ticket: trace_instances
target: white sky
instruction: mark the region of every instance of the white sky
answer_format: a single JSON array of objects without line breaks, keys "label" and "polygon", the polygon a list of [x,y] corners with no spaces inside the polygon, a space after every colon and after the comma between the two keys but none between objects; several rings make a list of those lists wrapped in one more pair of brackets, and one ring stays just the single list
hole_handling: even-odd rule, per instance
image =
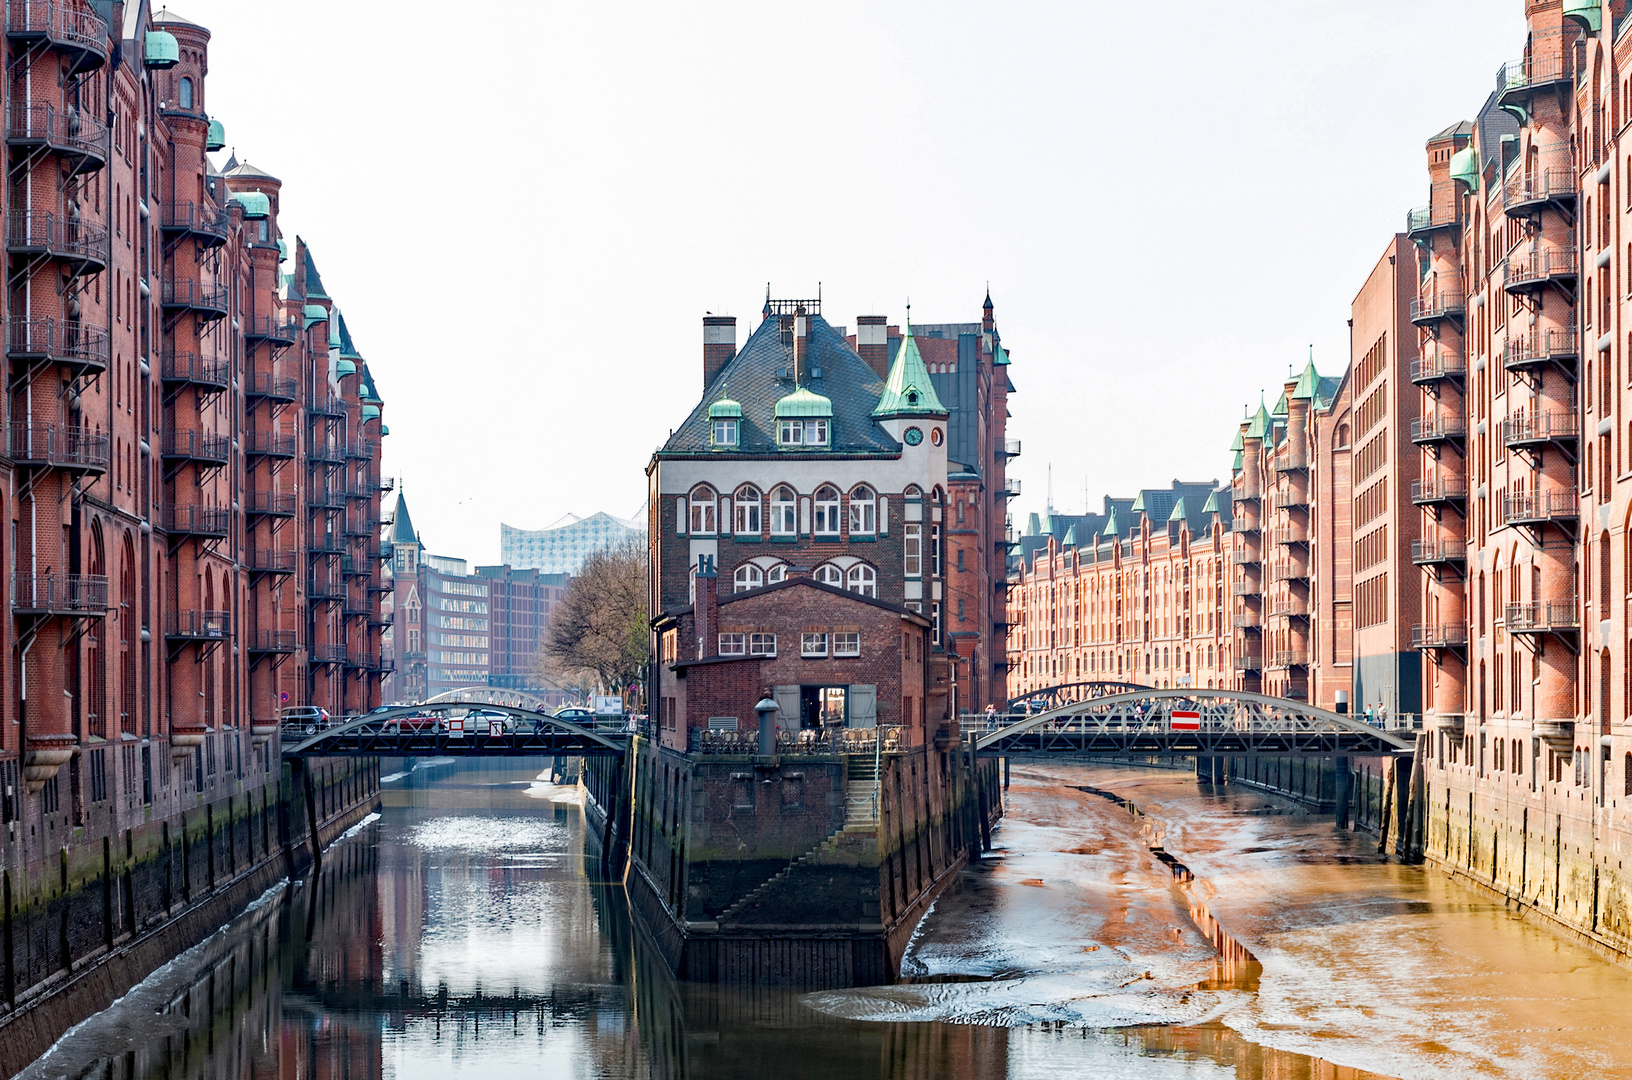
[{"label": "white sky", "polygon": [[1475,111],[1525,34],[1520,0],[1337,0],[806,3],[291,0],[185,0],[178,12],[213,31],[206,104],[240,155],[283,179],[282,226],[306,238],[387,403],[387,472],[403,478],[416,525],[434,551],[485,563],[498,560],[498,522],[539,528],[569,511],[632,514],[644,498],[644,465],[700,395],[703,312],[738,314],[744,341],[769,280],[777,297],[822,295],[829,322],[850,326],[859,312],[901,317],[909,295],[919,322],[974,321],[989,280],[1001,332],[1014,357],[1011,434],[1024,442],[1016,516],[1042,509],[1050,462],[1058,508],[1073,513],[1103,493],[1226,476],[1234,422],[1313,348],[1323,374],[1346,364],[1349,303],[1409,207],[1426,202],[1425,139]]}]

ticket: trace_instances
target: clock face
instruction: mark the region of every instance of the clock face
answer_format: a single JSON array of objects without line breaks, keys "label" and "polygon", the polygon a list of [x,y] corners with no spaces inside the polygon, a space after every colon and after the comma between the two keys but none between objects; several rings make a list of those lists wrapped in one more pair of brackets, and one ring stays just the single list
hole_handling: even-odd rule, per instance
[{"label": "clock face", "polygon": [[917,427],[908,427],[904,433],[904,439],[907,444],[915,446],[919,444],[923,438],[923,432]]}]

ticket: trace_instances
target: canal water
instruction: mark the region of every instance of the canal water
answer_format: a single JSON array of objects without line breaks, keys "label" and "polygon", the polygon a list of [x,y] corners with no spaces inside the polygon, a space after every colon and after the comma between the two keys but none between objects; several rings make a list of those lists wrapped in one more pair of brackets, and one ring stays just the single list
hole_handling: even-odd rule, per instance
[{"label": "canal water", "polygon": [[1387,864],[1364,835],[1345,835],[1269,796],[1234,790],[1210,794],[1185,773],[1100,767],[1016,767],[996,850],[939,902],[918,932],[901,985],[809,994],[675,984],[631,925],[617,891],[595,880],[575,792],[518,763],[427,761],[387,777],[382,812],[328,851],[320,879],[269,892],[255,908],[73,1032],[22,1075],[31,1078],[324,1077],[550,1077],[903,1080],[955,1077],[1305,1078],[1632,1077],[1632,970],[1599,959],[1426,870]]}]

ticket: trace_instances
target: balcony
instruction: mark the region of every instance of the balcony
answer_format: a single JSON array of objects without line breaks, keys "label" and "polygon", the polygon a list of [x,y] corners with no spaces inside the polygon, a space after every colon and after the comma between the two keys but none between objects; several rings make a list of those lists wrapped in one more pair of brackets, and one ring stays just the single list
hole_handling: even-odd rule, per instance
[{"label": "balcony", "polygon": [[1502,436],[1504,444],[1510,449],[1538,452],[1552,446],[1572,454],[1579,434],[1579,419],[1573,412],[1553,411],[1539,413],[1521,414],[1504,419],[1502,423]]},{"label": "balcony", "polygon": [[374,458],[374,449],[366,440],[357,439],[349,441],[346,445],[346,453],[349,460],[370,461]]},{"label": "balcony", "polygon": [[1411,550],[1411,559],[1414,565],[1434,567],[1450,566],[1463,567],[1466,563],[1467,546],[1465,542],[1453,540],[1413,540]]},{"label": "balcony", "polygon": [[246,517],[294,518],[297,507],[296,493],[283,491],[250,491],[243,494],[242,503]]},{"label": "balcony", "polygon": [[1405,231],[1412,240],[1428,239],[1436,232],[1443,230],[1458,231],[1461,225],[1460,198],[1454,181],[1443,181],[1431,185],[1430,204],[1408,211]]},{"label": "balcony", "polygon": [[296,456],[297,442],[295,435],[274,432],[268,433],[249,432],[244,436],[243,443],[246,455],[252,458],[259,457],[278,459],[292,459]]},{"label": "balcony", "polygon": [[1534,293],[1555,285],[1561,288],[1572,288],[1579,275],[1579,257],[1573,249],[1545,248],[1535,251],[1516,251],[1509,255],[1504,265],[1503,286],[1508,293],[1516,295]]},{"label": "balcony", "polygon": [[292,403],[298,399],[298,383],[295,378],[254,372],[245,379],[245,394],[248,399],[265,399],[277,404]]},{"label": "balcony", "polygon": [[345,505],[344,491],[336,489],[327,490],[315,487],[308,489],[307,500],[307,506],[312,509],[317,509],[329,511],[339,511],[344,509]]},{"label": "balcony", "polygon": [[375,661],[369,665],[369,670],[385,674],[395,671],[395,657],[382,655]]},{"label": "balcony", "polygon": [[1231,523],[1231,531],[1237,535],[1257,534],[1262,531],[1258,522],[1254,520],[1238,519]]},{"label": "balcony", "polygon": [[1579,183],[1574,169],[1562,166],[1542,169],[1536,172],[1519,175],[1507,181],[1502,189],[1504,211],[1510,216],[1527,216],[1550,206],[1573,210],[1579,195]]},{"label": "balcony", "polygon": [[1234,657],[1234,668],[1239,672],[1257,672],[1263,670],[1263,654],[1239,654]]},{"label": "balcony", "polygon": [[98,273],[107,267],[110,257],[109,231],[104,226],[80,219],[60,216],[50,211],[33,210],[16,212],[8,215],[7,246],[9,254],[58,261],[70,275],[79,276]]},{"label": "balcony", "polygon": [[298,322],[278,316],[267,315],[246,317],[242,322],[243,330],[246,340],[251,343],[266,341],[280,348],[290,347],[297,339],[300,329]]},{"label": "balcony", "polygon": [[1503,347],[1503,365],[1507,371],[1522,372],[1554,365],[1573,376],[1580,356],[1578,332],[1573,329],[1550,329],[1533,334],[1512,336]]},{"label": "balcony", "polygon": [[1556,524],[1572,529],[1580,517],[1579,495],[1572,489],[1537,493],[1511,494],[1503,499],[1503,524],[1513,526],[1523,525],[1530,526]]},{"label": "balcony", "polygon": [[1549,601],[1507,604],[1505,610],[1505,622],[1507,631],[1511,634],[1532,635],[1546,634],[1573,633],[1579,628],[1579,617],[1576,600],[1563,601]]},{"label": "balcony", "polygon": [[72,176],[103,169],[109,158],[110,130],[105,122],[88,113],[57,109],[49,104],[12,104],[7,115],[6,137],[9,146],[26,151],[48,151],[61,156]]},{"label": "balcony", "polygon": [[1425,326],[1448,320],[1461,320],[1465,312],[1466,300],[1458,280],[1454,286],[1428,290],[1413,298],[1410,304],[1410,319],[1414,325]]},{"label": "balcony", "polygon": [[324,393],[315,395],[307,404],[307,412],[314,417],[333,418],[343,418],[345,414],[345,403],[338,397]]},{"label": "balcony", "polygon": [[107,369],[110,354],[109,335],[107,329],[77,320],[47,318],[11,319],[7,332],[7,356],[14,361],[49,362],[73,369],[75,375],[98,373]]},{"label": "balcony", "polygon": [[226,464],[230,456],[231,442],[230,437],[189,429],[166,429],[161,434],[161,452],[164,459],[184,463],[189,462],[208,467],[218,467]]},{"label": "balcony", "polygon": [[309,554],[320,556],[338,555],[346,551],[346,545],[342,538],[333,534],[327,533],[314,537],[308,545],[307,550]]},{"label": "balcony", "polygon": [[1021,441],[1017,439],[1006,439],[996,453],[1002,458],[1009,459],[1021,456]]},{"label": "balcony", "polygon": [[1235,581],[1232,586],[1231,595],[1241,597],[1257,597],[1263,592],[1261,585],[1253,582],[1243,581]]},{"label": "balcony", "polygon": [[1310,504],[1309,496],[1292,490],[1276,492],[1270,497],[1268,508],[1272,510],[1278,509],[1291,510],[1306,510]]},{"label": "balcony", "polygon": [[1463,440],[1467,434],[1467,422],[1465,417],[1441,414],[1413,418],[1411,425],[1411,441],[1418,445],[1430,445]]},{"label": "balcony", "polygon": [[231,635],[231,614],[226,611],[211,611],[189,610],[166,613],[165,622],[165,637],[170,640],[183,642],[198,641],[224,641]]},{"label": "balcony", "polygon": [[1286,669],[1309,666],[1310,656],[1308,650],[1279,650],[1274,653],[1271,662],[1268,666],[1272,669]]},{"label": "balcony", "polygon": [[344,644],[323,643],[311,645],[308,649],[308,661],[312,664],[336,664],[344,662],[346,655],[346,650]]},{"label": "balcony", "polygon": [[1259,564],[1262,560],[1258,553],[1238,548],[1232,552],[1232,561],[1233,565],[1247,566]]},{"label": "balcony", "polygon": [[341,573],[343,577],[350,578],[371,576],[374,571],[372,560],[366,559],[355,559],[349,554],[342,554],[341,561]]},{"label": "balcony", "polygon": [[166,350],[161,355],[161,372],[164,383],[176,387],[191,386],[203,392],[218,393],[226,389],[230,381],[229,363],[225,358],[205,357],[189,351]]},{"label": "balcony", "polygon": [[1308,599],[1296,596],[1279,596],[1269,601],[1269,615],[1276,617],[1288,617],[1305,618],[1309,616],[1310,608]]},{"label": "balcony", "polygon": [[278,655],[294,653],[298,648],[298,634],[292,630],[257,630],[248,643],[248,652],[253,653]]},{"label": "balcony", "polygon": [[1464,479],[1441,476],[1432,476],[1413,481],[1411,487],[1411,501],[1415,506],[1459,506],[1465,504],[1469,490],[1468,482]]},{"label": "balcony", "polygon": [[1275,468],[1278,473],[1284,474],[1298,472],[1306,472],[1309,467],[1307,458],[1300,444],[1295,455],[1290,452],[1293,444],[1290,438],[1286,444],[1288,451],[1285,455],[1276,457]]},{"label": "balcony", "polygon": [[1556,34],[1552,37],[1537,39],[1532,46],[1531,55],[1523,59],[1508,62],[1498,71],[1497,100],[1499,105],[1524,104],[1538,91],[1573,82],[1573,56],[1565,50],[1562,36]]},{"label": "balcony", "polygon": [[345,459],[343,446],[337,445],[331,445],[322,440],[315,439],[308,442],[307,451],[308,460],[315,463],[334,465],[340,465],[344,463]]},{"label": "balcony", "polygon": [[395,486],[394,477],[386,477],[377,481],[376,486],[379,493],[384,494],[388,494],[394,491]]},{"label": "balcony", "polygon": [[1017,497],[1021,494],[1022,487],[1021,482],[1018,478],[1006,477],[1002,488],[996,492],[996,496],[1001,499],[1007,499]]},{"label": "balcony", "polygon": [[85,473],[103,473],[109,465],[110,437],[83,427],[68,425],[26,423],[11,426],[9,442],[11,459],[18,465]]},{"label": "balcony", "polygon": [[377,520],[367,515],[348,514],[344,520],[344,535],[348,538],[371,538],[378,535],[379,524]]},{"label": "balcony", "polygon": [[1261,612],[1239,612],[1234,615],[1232,621],[1234,627],[1238,629],[1247,629],[1256,630],[1262,627],[1264,619]]},{"label": "balcony", "polygon": [[69,574],[39,574],[16,572],[11,575],[11,605],[17,615],[42,616],[104,616],[108,607],[108,577],[101,575]]},{"label": "balcony", "polygon": [[1274,529],[1271,533],[1271,540],[1274,545],[1280,547],[1298,545],[1305,545],[1309,543],[1309,530],[1306,524],[1289,524]]},{"label": "balcony", "polygon": [[18,43],[43,44],[67,56],[69,75],[78,75],[101,66],[107,61],[109,53],[109,24],[90,10],[88,4],[61,0],[11,0],[7,5],[6,35],[10,39]]},{"label": "balcony", "polygon": [[212,285],[190,280],[166,280],[162,283],[161,296],[161,305],[166,309],[177,311],[191,311],[203,318],[214,319],[225,317],[228,309],[228,290],[223,286]]},{"label": "balcony", "polygon": [[1411,647],[1418,650],[1438,650],[1454,648],[1465,648],[1468,642],[1468,627],[1463,623],[1451,624],[1415,624],[1412,628]]},{"label": "balcony", "polygon": [[377,561],[388,561],[392,559],[394,550],[392,542],[383,541],[376,544],[368,545],[369,557]]},{"label": "balcony", "polygon": [[1300,581],[1309,579],[1309,572],[1307,566],[1297,560],[1272,563],[1270,570],[1270,580],[1274,582],[1285,581]]},{"label": "balcony", "polygon": [[161,207],[160,222],[162,232],[179,237],[191,236],[212,247],[225,243],[228,232],[229,217],[226,213],[209,206],[197,204],[190,201],[179,201],[165,204]]},{"label": "balcony", "polygon": [[243,564],[246,569],[255,574],[283,576],[291,575],[295,572],[297,561],[297,552],[292,548],[272,548],[268,549],[252,549],[243,555]]},{"label": "balcony", "polygon": [[345,596],[345,586],[342,578],[326,574],[314,573],[308,577],[308,600],[324,602],[334,602],[343,600]]},{"label": "balcony", "polygon": [[1445,381],[1462,381],[1468,372],[1465,355],[1441,348],[1412,360],[1410,368],[1410,382],[1419,385],[1428,385]]},{"label": "balcony", "polygon": [[161,521],[162,529],[174,536],[189,536],[201,538],[224,538],[229,534],[231,522],[231,511],[225,508],[196,505],[182,505],[170,504],[163,507]]}]

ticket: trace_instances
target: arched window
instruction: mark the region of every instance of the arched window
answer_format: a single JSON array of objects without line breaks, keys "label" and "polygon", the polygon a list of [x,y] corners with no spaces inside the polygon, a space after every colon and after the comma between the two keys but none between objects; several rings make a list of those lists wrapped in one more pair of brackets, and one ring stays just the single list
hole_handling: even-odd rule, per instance
[{"label": "arched window", "polygon": [[792,488],[786,485],[778,485],[771,493],[770,511],[771,515],[771,535],[776,536],[792,536],[797,534],[797,498]]},{"label": "arched window", "polygon": [[744,485],[735,492],[735,531],[738,535],[757,536],[761,533],[761,495],[758,489],[751,485]]},{"label": "arched window", "polygon": [[833,485],[822,485],[816,491],[814,501],[814,519],[813,534],[819,536],[838,536],[841,530],[840,517],[840,498],[838,490]]},{"label": "arched window", "polygon": [[694,535],[714,535],[717,530],[717,497],[714,489],[706,485],[699,485],[691,491],[689,498],[689,532]]},{"label": "arched window", "polygon": [[194,85],[192,79],[184,76],[179,80],[178,95],[178,107],[183,110],[191,110],[194,106]]},{"label": "arched window", "polygon": [[773,584],[786,580],[787,564],[779,562],[769,567],[765,574],[765,580],[767,584]]},{"label": "arched window", "polygon": [[865,564],[856,564],[849,569],[847,576],[847,588],[862,595],[877,598],[877,581],[875,569]]},{"label": "arched window", "polygon": [[852,535],[874,535],[877,529],[877,514],[876,493],[868,486],[861,484],[850,493],[849,520],[849,530]]},{"label": "arched window", "polygon": [[844,572],[838,567],[830,563],[824,563],[816,568],[813,574],[814,579],[821,583],[842,588],[844,583]]},{"label": "arched window", "polygon": [[745,563],[738,566],[734,574],[734,591],[740,592],[759,587],[764,584],[764,574],[760,567],[751,563]]}]

